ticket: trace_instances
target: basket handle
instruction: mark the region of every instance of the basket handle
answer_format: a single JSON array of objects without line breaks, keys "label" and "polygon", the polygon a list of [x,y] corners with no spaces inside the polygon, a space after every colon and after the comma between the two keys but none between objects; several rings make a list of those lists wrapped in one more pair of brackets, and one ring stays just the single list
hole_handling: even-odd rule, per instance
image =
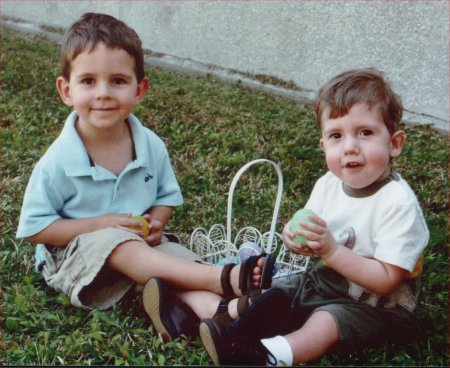
[{"label": "basket handle", "polygon": [[275,231],[282,194],[283,190],[283,178],[281,170],[278,164],[270,160],[266,159],[258,159],[251,161],[241,167],[234,177],[230,186],[228,197],[227,208],[227,241],[232,244],[231,237],[232,206],[235,187],[236,187],[237,183],[244,172],[248,170],[248,168],[255,164],[262,163],[267,163],[271,164],[277,173],[278,177],[278,189],[276,198],[274,208],[270,229],[268,241],[269,246],[268,253],[271,253],[272,244]]}]

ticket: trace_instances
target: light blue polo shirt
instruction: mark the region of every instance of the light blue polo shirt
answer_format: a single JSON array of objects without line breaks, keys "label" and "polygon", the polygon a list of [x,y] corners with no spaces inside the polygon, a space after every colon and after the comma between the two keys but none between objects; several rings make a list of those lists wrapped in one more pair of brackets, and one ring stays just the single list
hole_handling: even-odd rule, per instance
[{"label": "light blue polo shirt", "polygon": [[73,111],[67,119],[61,133],[38,162],[33,171],[26,189],[16,236],[20,238],[31,236],[41,231],[58,219],[77,219],[98,216],[110,213],[132,213],[136,215],[142,214],[151,207],[156,205],[175,206],[182,204],[183,200],[180,189],[173,171],[165,144],[157,135],[147,128],[132,114],[128,118],[134,143],[136,158],[126,166],[119,176],[92,162],[75,128],[77,116]]}]

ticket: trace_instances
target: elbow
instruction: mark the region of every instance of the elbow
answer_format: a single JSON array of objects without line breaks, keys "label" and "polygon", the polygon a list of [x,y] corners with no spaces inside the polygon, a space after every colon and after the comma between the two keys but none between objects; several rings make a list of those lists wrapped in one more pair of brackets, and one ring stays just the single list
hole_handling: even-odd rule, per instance
[{"label": "elbow", "polygon": [[380,295],[387,295],[393,292],[398,286],[401,282],[405,276],[407,271],[405,269],[389,264],[383,264],[384,273],[379,275],[379,280],[376,284],[376,286],[373,291]]},{"label": "elbow", "polygon": [[37,244],[42,243],[38,240],[40,239],[35,235],[31,235],[33,236],[25,237],[24,240],[26,241],[33,244]]},{"label": "elbow", "polygon": [[378,294],[381,295],[387,295],[392,293],[398,287],[402,280],[404,276],[403,272],[392,277],[388,277],[382,282],[377,283],[377,284],[373,291]]},{"label": "elbow", "polygon": [[42,231],[39,232],[34,234],[30,236],[23,238],[28,242],[36,245],[39,244],[46,244],[48,243],[48,239],[46,237],[44,232]]},{"label": "elbow", "polygon": [[374,291],[373,289],[374,292],[380,295],[387,295],[393,292],[399,284],[399,282],[391,282],[387,283],[382,284],[384,285],[379,285]]}]

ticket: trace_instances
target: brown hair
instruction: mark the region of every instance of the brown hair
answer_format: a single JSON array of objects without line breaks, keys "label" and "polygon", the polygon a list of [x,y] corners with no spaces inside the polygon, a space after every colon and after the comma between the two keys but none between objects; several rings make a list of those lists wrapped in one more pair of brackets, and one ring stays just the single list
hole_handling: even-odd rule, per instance
[{"label": "brown hair", "polygon": [[145,77],[142,45],[137,33],[123,22],[109,15],[96,13],[86,13],[68,28],[64,35],[61,47],[61,68],[62,76],[69,81],[71,70],[71,62],[82,52],[86,50],[92,51],[99,42],[103,42],[108,48],[119,48],[124,50],[133,57],[135,64],[135,73],[138,83]]},{"label": "brown hair", "polygon": [[383,77],[382,73],[375,69],[369,68],[365,69],[357,69],[344,72],[334,77],[321,88],[316,99],[315,106],[317,123],[321,126],[322,113],[329,108],[329,118],[333,119],[341,117],[347,114],[354,104],[360,103],[364,103],[368,105],[369,109],[377,108],[388,130],[392,134],[398,130],[399,124],[401,120],[403,109],[402,103],[400,97],[394,93],[390,86]]}]

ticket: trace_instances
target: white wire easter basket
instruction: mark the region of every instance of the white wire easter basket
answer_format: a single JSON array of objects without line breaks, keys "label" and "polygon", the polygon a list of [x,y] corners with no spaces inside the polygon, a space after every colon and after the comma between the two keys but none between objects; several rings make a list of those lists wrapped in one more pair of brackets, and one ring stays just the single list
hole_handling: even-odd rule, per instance
[{"label": "white wire easter basket", "polygon": [[[283,178],[281,170],[278,164],[267,159],[257,159],[246,164],[237,172],[232,181],[228,194],[227,209],[226,228],[221,224],[215,224],[208,230],[202,227],[196,228],[193,232],[190,239],[190,249],[201,257],[202,261],[206,263],[213,264],[238,263],[237,257],[239,248],[244,244],[254,244],[263,252],[268,253],[275,253],[279,249],[276,261],[276,273],[273,278],[291,277],[290,276],[306,271],[310,258],[290,252],[283,243],[281,235],[275,231],[281,200],[283,189]],[[263,163],[270,164],[275,170],[278,176],[278,188],[274,206],[271,224],[269,231],[262,232],[252,226],[246,226],[240,229],[234,238],[232,235],[232,219],[234,191],[241,176],[253,165]]]}]

